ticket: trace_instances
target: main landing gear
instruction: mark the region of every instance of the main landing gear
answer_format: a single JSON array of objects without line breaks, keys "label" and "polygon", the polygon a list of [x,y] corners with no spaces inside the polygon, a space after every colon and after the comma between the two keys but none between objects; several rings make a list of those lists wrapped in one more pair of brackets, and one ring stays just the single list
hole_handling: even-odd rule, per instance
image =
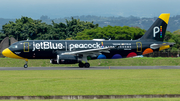
[{"label": "main landing gear", "polygon": [[82,60],[86,62],[87,63],[82,63],[82,61],[79,62],[79,67],[81,68],[86,67],[84,68],[89,68],[90,66],[90,65],[87,61],[87,55],[83,55]]},{"label": "main landing gear", "polygon": [[28,68],[27,62],[28,64],[28,59],[25,59],[25,63],[24,68]]},{"label": "main landing gear", "polygon": [[89,68],[90,66],[90,65],[87,61],[85,64],[81,62],[79,62],[79,67],[81,68],[86,67],[84,68]]}]

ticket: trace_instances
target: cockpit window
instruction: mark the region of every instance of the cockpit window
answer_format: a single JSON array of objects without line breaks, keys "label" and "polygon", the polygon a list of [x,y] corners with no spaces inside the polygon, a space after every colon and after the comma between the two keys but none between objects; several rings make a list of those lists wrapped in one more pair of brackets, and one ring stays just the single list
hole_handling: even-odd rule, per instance
[{"label": "cockpit window", "polygon": [[18,45],[12,45],[8,48],[18,48]]}]

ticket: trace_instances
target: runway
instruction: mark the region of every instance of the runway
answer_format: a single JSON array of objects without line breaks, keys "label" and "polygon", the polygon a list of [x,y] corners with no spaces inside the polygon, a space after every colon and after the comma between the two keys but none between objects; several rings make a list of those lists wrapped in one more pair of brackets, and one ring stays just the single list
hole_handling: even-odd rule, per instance
[{"label": "runway", "polygon": [[20,67],[0,67],[0,70],[100,70],[115,69],[180,69],[180,66],[105,66],[107,67],[103,66],[99,66],[97,67],[84,68],[74,67],[30,67],[26,68]]}]

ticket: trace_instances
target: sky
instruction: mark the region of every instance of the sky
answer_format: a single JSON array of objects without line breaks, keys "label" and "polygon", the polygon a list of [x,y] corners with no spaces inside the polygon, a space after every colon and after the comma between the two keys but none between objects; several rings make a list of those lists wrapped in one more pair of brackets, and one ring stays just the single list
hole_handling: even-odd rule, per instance
[{"label": "sky", "polygon": [[162,13],[169,13],[172,15],[170,16],[180,15],[180,0],[0,0],[0,18],[21,18],[21,16],[25,16],[30,17],[34,19],[38,19],[43,15],[45,15],[51,18],[51,19],[68,17],[75,16],[89,15],[102,16],[108,17],[111,16],[116,16],[114,17],[120,16],[127,17],[133,15],[131,16],[142,17],[157,17]]}]

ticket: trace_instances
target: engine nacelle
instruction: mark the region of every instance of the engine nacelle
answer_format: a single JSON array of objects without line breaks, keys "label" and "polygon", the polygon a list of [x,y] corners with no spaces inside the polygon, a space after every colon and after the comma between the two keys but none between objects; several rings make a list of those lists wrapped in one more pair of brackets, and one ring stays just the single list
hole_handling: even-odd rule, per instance
[{"label": "engine nacelle", "polygon": [[76,56],[68,55],[57,55],[57,59],[51,59],[50,62],[52,64],[73,64],[78,63],[78,60]]},{"label": "engine nacelle", "polygon": [[63,60],[65,59],[60,59],[59,62],[59,64],[73,64],[78,63],[77,60],[71,60],[67,59]]}]

